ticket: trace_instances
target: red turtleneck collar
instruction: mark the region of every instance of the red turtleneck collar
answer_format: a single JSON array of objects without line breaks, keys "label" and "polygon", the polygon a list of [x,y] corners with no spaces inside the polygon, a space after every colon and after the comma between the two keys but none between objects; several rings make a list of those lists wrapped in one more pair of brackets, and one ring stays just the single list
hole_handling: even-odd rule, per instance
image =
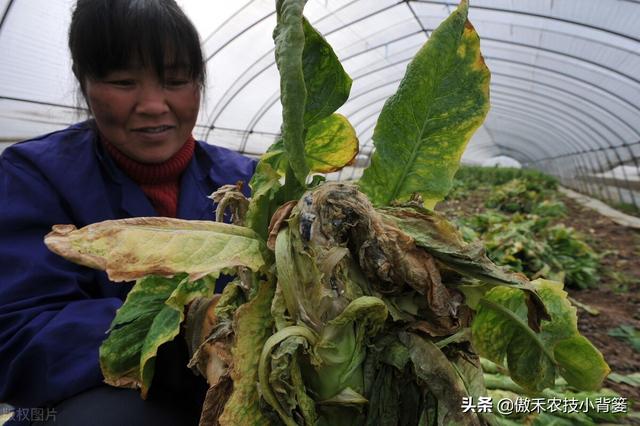
[{"label": "red turtleneck collar", "polygon": [[181,149],[170,158],[162,163],[152,164],[141,163],[128,157],[103,137],[100,138],[106,149],[115,162],[131,179],[138,183],[160,216],[171,217],[176,217],[181,176],[192,158],[195,146],[195,141],[191,135]]}]

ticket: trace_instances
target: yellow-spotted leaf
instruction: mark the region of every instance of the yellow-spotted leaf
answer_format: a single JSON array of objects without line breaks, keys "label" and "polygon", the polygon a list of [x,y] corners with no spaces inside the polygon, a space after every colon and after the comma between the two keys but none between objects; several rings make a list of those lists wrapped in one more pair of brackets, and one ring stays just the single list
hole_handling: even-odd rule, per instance
[{"label": "yellow-spotted leaf", "polygon": [[245,266],[255,271],[262,267],[268,254],[266,247],[257,234],[248,228],[208,221],[194,221],[157,217],[143,217],[127,219],[104,221],[78,229],[71,225],[55,225],[45,239],[45,244],[54,252],[74,262],[97,269],[105,270],[112,281],[134,280],[148,275],[171,276],[180,273],[187,273],[191,281],[212,274],[239,266]]},{"label": "yellow-spotted leaf", "polygon": [[360,182],[361,188],[375,205],[388,205],[395,201],[404,201],[415,193],[422,196],[426,207],[433,208],[449,191],[463,152],[469,139],[483,121],[489,109],[489,86],[490,74],[480,52],[479,37],[467,19],[468,1],[463,0],[460,5],[433,33],[408,66],[406,73],[396,93],[387,100],[380,114],[373,135],[373,139],[376,150],[372,156],[371,165],[366,169]]},{"label": "yellow-spotted leaf", "polygon": [[[344,70],[332,48],[322,36],[301,14],[306,0],[277,0],[276,5],[278,24],[274,30],[275,56],[281,78],[282,126],[280,139],[274,143],[260,160],[250,184],[253,194],[248,213],[248,226],[264,237],[272,215],[282,203],[299,198],[305,190],[305,184],[310,164],[318,161],[307,157],[308,133],[311,127],[327,118],[347,100],[351,88],[352,80]],[[286,175],[285,185],[281,185],[280,178]],[[324,168],[332,167],[321,163]]]},{"label": "yellow-spotted leaf", "polygon": [[[334,113],[317,122],[308,129],[305,140],[305,155],[307,164],[311,171],[318,173],[329,173],[339,170],[353,161],[358,152],[359,144],[355,130],[347,118],[340,114]],[[259,191],[263,187],[267,187],[269,182],[280,179],[285,174],[287,165],[287,156],[282,138],[273,144],[261,158],[257,168],[261,168],[260,178],[267,177],[264,183],[259,181],[255,189]]]},{"label": "yellow-spotted leaf", "polygon": [[581,390],[597,390],[610,371],[601,353],[585,338],[578,333],[576,310],[567,299],[567,294],[562,288],[562,283],[539,279],[531,283],[545,304],[551,319],[542,321],[540,333],[535,332],[527,325],[527,304],[522,290],[503,287],[497,287],[489,291],[480,301],[480,305],[472,324],[472,339],[473,345],[480,355],[494,362],[502,365],[505,359],[512,379],[528,391],[539,392],[548,387],[552,387],[557,375],[562,376],[572,386]]},{"label": "yellow-spotted leaf", "polygon": [[[353,161],[358,152],[359,145],[355,130],[350,123],[344,116],[334,113],[322,119],[311,126],[306,133],[305,146],[305,156],[307,165],[312,172],[319,173],[328,173],[338,171]],[[248,213],[248,221],[252,229],[266,239],[268,226],[272,215],[279,206],[288,200],[287,195],[283,190],[280,180],[285,174],[288,163],[283,141],[279,138],[261,158],[250,184],[253,194]]]},{"label": "yellow-spotted leaf", "polygon": [[[344,116],[334,113],[311,126],[308,130],[305,141],[305,156],[307,164],[311,171],[317,173],[330,173],[341,169],[352,162],[358,151],[358,141],[355,130]],[[289,200],[289,196],[282,186],[280,180],[285,174],[288,163],[283,141],[279,138],[261,158],[250,184],[253,193],[248,213],[248,225],[266,241],[267,235],[267,230],[271,217],[277,208],[285,202]]]},{"label": "yellow-spotted leaf", "polygon": [[358,152],[359,146],[355,130],[350,123],[344,116],[335,113],[309,127],[306,137],[305,148],[305,154],[308,165],[313,172],[322,173],[328,173],[338,171],[353,161]]}]

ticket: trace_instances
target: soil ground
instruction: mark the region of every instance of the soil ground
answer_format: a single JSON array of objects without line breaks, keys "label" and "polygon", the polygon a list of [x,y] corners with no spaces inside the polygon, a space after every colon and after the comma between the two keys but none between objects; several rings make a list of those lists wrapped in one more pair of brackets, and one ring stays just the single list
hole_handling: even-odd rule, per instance
[{"label": "soil ground", "polygon": [[[586,237],[586,241],[599,253],[604,253],[601,263],[601,279],[598,288],[579,290],[566,288],[570,296],[580,302],[598,310],[599,315],[591,315],[583,309],[578,308],[578,326],[581,334],[588,338],[603,354],[612,371],[621,374],[640,373],[640,354],[627,342],[608,335],[610,330],[624,324],[629,324],[640,330],[640,231],[617,224],[608,218],[565,197],[559,196],[568,208],[568,217],[559,221],[578,230]],[[445,212],[450,217],[467,217],[485,210],[484,202],[489,194],[486,189],[469,193],[464,199],[447,200],[437,208]],[[632,401],[635,410],[640,412],[640,388],[605,380],[604,386],[612,389]]]}]

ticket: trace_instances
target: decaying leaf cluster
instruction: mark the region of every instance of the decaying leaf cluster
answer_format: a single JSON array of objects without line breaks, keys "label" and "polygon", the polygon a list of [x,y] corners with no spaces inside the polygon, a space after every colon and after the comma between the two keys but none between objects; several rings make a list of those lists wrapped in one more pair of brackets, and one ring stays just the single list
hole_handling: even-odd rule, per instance
[{"label": "decaying leaf cluster", "polygon": [[[480,53],[478,36],[467,19],[467,0],[438,28],[408,66],[404,80],[382,110],[373,137],[376,151],[358,186],[323,182],[324,178],[307,174],[337,171],[351,163],[359,149],[355,131],[344,116],[334,113],[348,98],[351,82],[328,43],[303,17],[304,0],[277,0],[276,61],[280,73],[283,110],[282,135],[262,157],[250,184],[253,196],[248,203],[234,186],[224,187],[212,197],[218,204],[217,218],[224,219],[226,208],[232,212],[234,225],[156,218],[142,218],[93,224],[79,230],[72,226],[57,226],[45,241],[52,250],[75,262],[106,270],[112,280],[137,279],[99,352],[102,370],[108,384],[140,388],[144,398],[154,376],[157,347],[177,337],[186,317],[185,336],[193,354],[190,366],[210,383],[201,419],[201,425],[478,425],[496,422],[491,414],[461,410],[462,399],[487,395],[478,354],[506,367],[514,381],[532,393],[552,385],[559,374],[578,389],[596,389],[609,370],[600,353],[577,331],[575,310],[568,302],[560,284],[542,280],[532,281],[493,265],[479,244],[465,244],[454,225],[430,209],[447,194],[466,143],[489,110],[489,73]],[[214,295],[215,281],[223,274],[237,276],[220,295]]]}]

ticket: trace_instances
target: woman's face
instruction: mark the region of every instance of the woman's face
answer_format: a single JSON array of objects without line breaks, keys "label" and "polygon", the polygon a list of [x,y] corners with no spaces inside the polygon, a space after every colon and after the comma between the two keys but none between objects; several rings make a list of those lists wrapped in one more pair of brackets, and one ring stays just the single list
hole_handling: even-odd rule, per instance
[{"label": "woman's face", "polygon": [[153,70],[146,68],[135,68],[110,72],[102,79],[86,79],[85,84],[85,94],[101,135],[129,157],[142,163],[158,163],[167,160],[181,148],[191,134],[197,118],[200,102],[200,89],[198,84],[190,79],[185,71],[178,69],[167,69],[162,82]]}]

